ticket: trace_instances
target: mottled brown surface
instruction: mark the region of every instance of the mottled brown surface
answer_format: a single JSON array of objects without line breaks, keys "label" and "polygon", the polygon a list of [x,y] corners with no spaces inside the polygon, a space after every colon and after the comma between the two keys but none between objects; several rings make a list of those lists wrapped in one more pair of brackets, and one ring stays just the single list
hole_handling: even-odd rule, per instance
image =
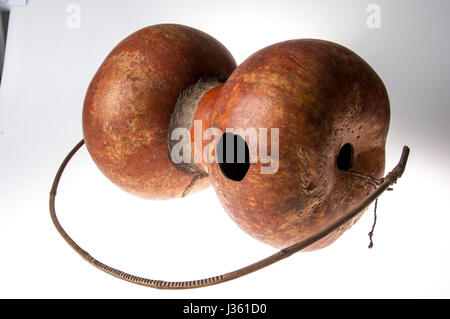
[{"label": "mottled brown surface", "polygon": [[[147,27],[134,33],[122,41],[115,47],[102,64],[92,80],[86,94],[83,111],[83,129],[85,142],[90,154],[101,171],[113,182],[128,192],[150,199],[163,199],[180,197],[192,180],[192,176],[175,168],[169,157],[166,139],[169,119],[180,92],[203,76],[215,76],[224,82],[236,65],[233,58],[223,45],[207,34],[186,26],[166,24]],[[205,187],[208,183],[199,183],[198,187]]]},{"label": "mottled brown surface", "polygon": [[[279,144],[280,150],[279,170],[275,175],[260,174],[261,163],[252,164],[244,179],[238,182],[229,179],[223,175],[217,163],[209,165],[200,162],[199,168],[208,172],[219,199],[232,219],[242,228],[257,239],[277,247],[285,247],[310,236],[330,224],[360,202],[373,190],[364,178],[337,169],[336,159],[341,146],[350,142],[354,148],[354,160],[350,172],[380,178],[384,171],[384,148],[389,125],[389,102],[383,83],[369,65],[351,51],[334,43],[317,40],[292,40],[270,46],[254,54],[235,70],[224,85],[220,85],[205,93],[194,113],[193,120],[202,119],[203,131],[209,126],[220,128],[279,128],[280,137]],[[233,58],[219,42],[202,32],[181,25],[157,25],[137,31],[118,44],[105,60],[91,82],[86,95],[83,112],[83,129],[87,147],[96,164],[109,179],[128,192],[147,198],[162,199],[178,197],[208,186],[210,179],[193,180],[193,174],[177,169],[170,159],[167,144],[168,124],[179,94],[202,77],[213,76],[224,82],[236,66]],[[321,248],[331,243],[356,221],[358,217],[345,226],[309,248]],[[203,148],[210,141],[202,141]]]},{"label": "mottled brown surface", "polygon": [[[260,174],[261,163],[252,164],[244,179],[238,182],[225,178],[217,163],[209,166],[212,183],[223,206],[234,221],[253,237],[276,247],[284,247],[306,238],[336,220],[373,190],[362,178],[337,169],[336,162],[337,155],[342,145],[350,142],[354,147],[354,163],[351,171],[380,178],[384,172],[385,154],[385,142],[388,130],[390,113],[387,93],[382,82],[370,66],[350,50],[334,43],[317,40],[292,40],[270,46],[255,53],[235,70],[222,88],[215,104],[216,112],[212,125],[219,128],[279,128],[280,161],[278,173],[270,175]],[[357,220],[353,221],[314,245],[310,249],[321,248],[331,243]]]}]

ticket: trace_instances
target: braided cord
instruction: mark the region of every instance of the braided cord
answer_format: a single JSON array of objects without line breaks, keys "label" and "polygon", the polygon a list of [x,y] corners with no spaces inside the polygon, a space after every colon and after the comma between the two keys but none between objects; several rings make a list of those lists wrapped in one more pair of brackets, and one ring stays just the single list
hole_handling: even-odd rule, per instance
[{"label": "braided cord", "polygon": [[130,274],[107,265],[93,257],[86,251],[79,246],[67,233],[61,225],[56,215],[55,202],[58,186],[64,170],[74,154],[85,144],[83,139],[70,151],[60,166],[57,172],[51,189],[49,205],[50,213],[53,223],[57,230],[64,239],[79,255],[89,263],[99,269],[111,275],[126,281],[149,287],[161,289],[184,289],[204,287],[228,281],[248,274],[268,266],[285,258],[309,246],[328,235],[351,220],[358,215],[361,211],[365,209],[392,184],[396,183],[397,179],[403,174],[407,161],[409,153],[409,148],[404,146],[400,160],[396,167],[378,184],[375,190],[358,205],[348,213],[321,231],[306,239],[298,242],[268,257],[240,269],[221,275],[204,279],[188,281],[173,281],[155,280],[141,277]]}]

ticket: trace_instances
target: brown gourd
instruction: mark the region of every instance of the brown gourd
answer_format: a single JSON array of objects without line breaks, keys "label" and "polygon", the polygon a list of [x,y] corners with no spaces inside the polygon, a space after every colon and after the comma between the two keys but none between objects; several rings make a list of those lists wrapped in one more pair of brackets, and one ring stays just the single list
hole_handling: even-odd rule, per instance
[{"label": "brown gourd", "polygon": [[[255,53],[237,67],[233,58],[226,48],[209,35],[189,27],[165,23],[141,29],[120,42],[105,59],[89,85],[83,106],[83,125],[84,141],[91,156],[104,175],[125,191],[149,199],[167,199],[187,196],[212,184],[228,215],[246,232],[259,240],[282,250],[278,253],[243,269],[208,279],[183,282],[169,282],[142,278],[127,274],[101,263],[79,247],[62,228],[57,218],[54,205],[58,183],[67,162],[82,145],[82,140],[68,156],[57,173],[50,197],[50,209],[55,226],[73,248],[96,267],[115,276],[135,283],[158,288],[189,288],[205,286],[233,279],[266,266],[301,250],[313,250],[329,245],[358,220],[369,204],[400,177],[406,165],[409,149],[405,147],[400,161],[394,170],[383,178],[385,162],[385,146],[389,125],[390,109],[388,96],[382,81],[371,67],[351,50],[332,42],[310,39],[291,40],[269,46]],[[172,155],[178,142],[172,138],[177,127],[190,131],[189,158],[201,158],[196,162],[175,162]],[[278,157],[262,158],[259,148],[254,149],[250,131],[263,128],[268,133],[265,146],[270,150],[277,149]],[[240,139],[245,161],[239,163],[226,157],[227,141]],[[221,133],[214,139],[195,139],[196,133],[204,137],[208,128],[215,128]],[[198,157],[197,150],[205,150],[208,143],[211,147],[207,152],[215,161],[206,161],[203,153]],[[269,165],[276,167],[273,173],[264,174],[261,170]],[[277,140],[272,140],[269,135],[274,128],[278,131]],[[231,134],[227,128],[242,129]],[[195,126],[201,122],[200,132]]]}]

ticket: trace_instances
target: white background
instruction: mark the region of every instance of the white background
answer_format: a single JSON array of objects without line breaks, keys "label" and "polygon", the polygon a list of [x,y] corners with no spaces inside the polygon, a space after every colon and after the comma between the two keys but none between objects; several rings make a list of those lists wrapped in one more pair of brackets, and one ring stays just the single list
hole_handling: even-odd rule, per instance
[{"label": "white background", "polygon": [[[450,1],[377,1],[381,9],[381,29],[369,29],[366,24],[368,6],[373,1],[150,1],[71,1],[31,0],[27,6],[12,8],[4,69],[0,94],[0,297],[101,297],[198,298],[233,297],[237,298],[396,297],[450,297],[450,238],[449,167],[450,47],[447,33],[450,28]],[[256,273],[218,286],[186,291],[162,291],[130,284],[103,273],[85,262],[66,244],[53,227],[48,210],[48,195],[54,174],[65,155],[82,137],[81,114],[84,95],[92,76],[111,49],[123,38],[142,27],[160,23],[185,24],[207,32],[223,43],[240,63],[252,53],[270,44],[293,38],[319,38],[337,42],[355,51],[375,69],[386,85],[391,101],[391,126],[388,138],[386,170],[390,170],[397,162],[404,144],[411,146],[411,156],[406,172],[392,191],[380,197],[374,248],[369,251],[367,234],[372,224],[371,210],[351,229],[330,247],[316,252],[300,253]],[[202,278],[233,270],[273,253],[274,249],[256,241],[238,228],[225,213],[211,188],[187,198],[169,201],[145,201],[123,192],[102,176],[84,147],[70,164],[61,184],[56,204],[62,224],[79,244],[100,260],[128,272],[155,279],[186,280]],[[72,3],[78,4],[81,10],[80,28],[67,28],[67,6]]]}]

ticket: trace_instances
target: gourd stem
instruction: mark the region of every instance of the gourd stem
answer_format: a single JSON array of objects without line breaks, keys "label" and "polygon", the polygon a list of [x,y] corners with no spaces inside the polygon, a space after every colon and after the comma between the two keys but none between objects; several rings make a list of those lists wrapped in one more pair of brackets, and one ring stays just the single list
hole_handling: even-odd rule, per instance
[{"label": "gourd stem", "polygon": [[67,243],[83,258],[88,262],[97,268],[109,274],[121,279],[137,284],[149,287],[163,289],[183,289],[204,287],[228,281],[248,274],[263,268],[288,257],[297,252],[302,250],[320,240],[350,221],[366,208],[391,185],[396,183],[397,179],[401,177],[405,169],[409,153],[409,148],[404,145],[400,160],[396,167],[388,174],[383,178],[381,182],[372,193],[367,196],[363,201],[351,210],[344,216],[340,218],[330,225],[308,238],[300,241],[270,256],[243,268],[221,275],[200,280],[184,281],[176,281],[178,282],[149,279],[132,275],[120,270],[116,269],[105,264],[93,257],[79,246],[67,233],[61,225],[56,215],[55,202],[58,186],[64,170],[71,159],[74,155],[84,144],[84,140],[81,140],[70,152],[66,157],[59,168],[54,179],[50,194],[50,213],[53,223],[57,230]]}]

